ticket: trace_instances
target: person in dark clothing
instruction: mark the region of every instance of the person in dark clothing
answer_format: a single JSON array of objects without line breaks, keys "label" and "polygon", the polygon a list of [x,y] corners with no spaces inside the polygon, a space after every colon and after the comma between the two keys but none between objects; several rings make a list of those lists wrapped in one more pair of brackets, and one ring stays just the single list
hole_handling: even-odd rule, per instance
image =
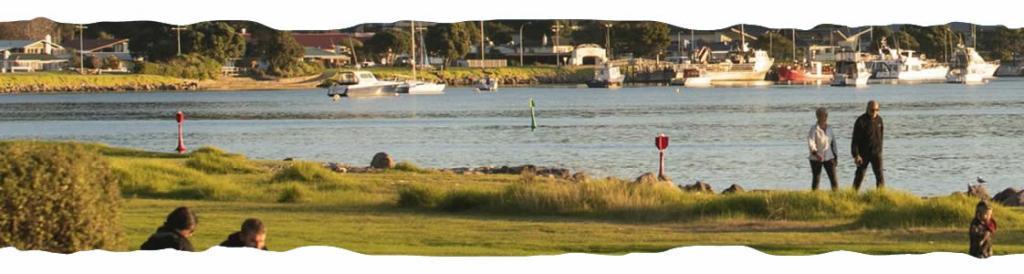
[{"label": "person in dark clothing", "polygon": [[168,215],[163,225],[142,244],[140,250],[159,250],[168,248],[183,251],[195,251],[195,250],[189,239],[195,231],[198,219],[192,210],[186,207],[178,207]]},{"label": "person in dark clothing", "polygon": [[883,162],[883,152],[884,126],[883,121],[879,114],[879,103],[873,100],[868,103],[867,111],[856,120],[854,127],[851,145],[852,154],[856,167],[855,175],[853,185],[854,190],[859,190],[862,181],[866,172],[866,168],[870,164],[876,180],[876,188],[881,189],[885,186]]},{"label": "person in dark clothing", "polygon": [[969,251],[969,255],[979,258],[987,258],[992,256],[992,237],[995,232],[997,227],[996,222],[992,215],[992,209],[986,200],[981,200],[976,207],[976,215],[970,224],[969,233],[969,238],[970,242]]},{"label": "person in dark clothing", "polygon": [[233,233],[224,241],[219,245],[226,247],[250,247],[265,250],[267,250],[265,243],[266,230],[262,220],[251,218],[244,221],[241,227],[240,231]]}]

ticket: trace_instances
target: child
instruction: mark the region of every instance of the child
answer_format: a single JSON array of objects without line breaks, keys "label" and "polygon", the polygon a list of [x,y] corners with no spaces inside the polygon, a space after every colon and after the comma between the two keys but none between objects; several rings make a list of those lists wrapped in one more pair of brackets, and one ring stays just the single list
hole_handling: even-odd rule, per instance
[{"label": "child", "polygon": [[970,245],[969,254],[979,258],[989,258],[992,254],[992,237],[996,230],[996,222],[993,217],[992,208],[987,201],[983,200],[978,203],[976,210],[976,215],[971,224],[969,231]]}]

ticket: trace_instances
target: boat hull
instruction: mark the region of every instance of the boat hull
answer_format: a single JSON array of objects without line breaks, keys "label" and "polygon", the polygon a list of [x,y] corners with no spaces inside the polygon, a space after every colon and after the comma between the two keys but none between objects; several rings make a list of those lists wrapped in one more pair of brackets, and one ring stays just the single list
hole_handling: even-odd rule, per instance
[{"label": "boat hull", "polygon": [[591,80],[593,81],[589,81],[585,84],[590,88],[609,88],[620,87],[622,86],[622,82],[612,81],[603,81]]},{"label": "boat hull", "polygon": [[422,82],[415,83],[408,83],[400,85],[397,89],[397,92],[400,93],[412,95],[439,95],[444,94],[445,84],[430,83]]},{"label": "boat hull", "polygon": [[358,85],[347,86],[343,86],[339,88],[329,90],[327,95],[330,97],[337,95],[350,98],[359,97],[376,97],[393,96],[397,95],[398,85],[396,84],[391,84],[389,85],[357,86]]}]

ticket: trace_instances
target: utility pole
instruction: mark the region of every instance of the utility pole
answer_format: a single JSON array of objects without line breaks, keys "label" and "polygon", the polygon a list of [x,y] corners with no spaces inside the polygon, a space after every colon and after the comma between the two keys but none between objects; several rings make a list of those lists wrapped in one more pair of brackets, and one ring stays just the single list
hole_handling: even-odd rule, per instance
[{"label": "utility pole", "polygon": [[555,35],[554,36],[554,45],[553,50],[556,56],[556,66],[561,66],[561,61],[560,52],[558,51],[559,41],[559,33],[562,26],[556,21],[554,26],[552,26],[552,29]]},{"label": "utility pole", "polygon": [[792,48],[792,56],[793,60],[797,60],[796,49],[795,28],[794,27],[791,32]]},{"label": "utility pole", "polygon": [[523,45],[524,39],[523,34],[523,30],[526,23],[522,23],[519,30],[519,51],[520,67],[524,67],[524,56]]},{"label": "utility pole", "polygon": [[677,54],[678,56],[682,56],[682,47],[681,31],[680,31],[678,32],[677,33]]},{"label": "utility pole", "polygon": [[741,51],[746,52],[745,33],[745,25],[743,24],[740,25],[741,39],[741,43],[740,48],[741,46]]},{"label": "utility pole", "polygon": [[611,60],[612,58],[612,53],[610,45],[610,28],[614,25],[610,22],[607,22],[603,24],[606,28],[605,46],[608,59]]},{"label": "utility pole", "polygon": [[481,66],[483,66],[483,63],[485,59],[484,46],[485,48],[484,41],[484,36],[485,38],[484,29],[484,23],[481,19],[480,24],[480,54]]},{"label": "utility pole", "polygon": [[180,25],[176,27],[172,27],[171,29],[176,31],[177,35],[177,54],[178,56],[182,55],[181,46],[181,38],[180,33],[181,35],[181,30],[185,30],[186,28],[187,27],[181,26]]},{"label": "utility pole", "polygon": [[415,25],[415,21],[410,20],[410,62],[412,69],[412,81],[416,81],[417,77],[416,66],[416,43],[415,34],[416,30]]},{"label": "utility pole", "polygon": [[87,27],[83,25],[79,24],[79,25],[75,27],[79,30],[80,34],[80,52],[79,50],[80,58],[80,71],[79,69],[80,74],[84,74],[85,73],[84,68],[84,29],[87,29]]},{"label": "utility pole", "polygon": [[692,54],[695,49],[695,33],[693,29],[690,29],[690,38],[691,36],[690,43],[690,54]]}]

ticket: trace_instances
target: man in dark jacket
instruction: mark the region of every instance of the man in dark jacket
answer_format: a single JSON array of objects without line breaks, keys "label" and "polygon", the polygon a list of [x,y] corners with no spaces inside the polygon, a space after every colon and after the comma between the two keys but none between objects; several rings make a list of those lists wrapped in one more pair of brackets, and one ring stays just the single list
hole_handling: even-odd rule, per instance
[{"label": "man in dark jacket", "polygon": [[253,218],[244,220],[240,231],[233,233],[224,241],[219,245],[226,247],[250,247],[265,250],[267,250],[265,243],[266,230],[264,225],[261,220]]},{"label": "man in dark jacket", "polygon": [[866,172],[866,168],[870,163],[876,180],[876,188],[880,189],[884,187],[885,183],[883,172],[883,139],[884,127],[882,118],[879,115],[879,104],[873,100],[868,103],[867,111],[856,120],[854,127],[851,147],[856,169],[853,185],[855,190],[859,190],[862,181]]}]

